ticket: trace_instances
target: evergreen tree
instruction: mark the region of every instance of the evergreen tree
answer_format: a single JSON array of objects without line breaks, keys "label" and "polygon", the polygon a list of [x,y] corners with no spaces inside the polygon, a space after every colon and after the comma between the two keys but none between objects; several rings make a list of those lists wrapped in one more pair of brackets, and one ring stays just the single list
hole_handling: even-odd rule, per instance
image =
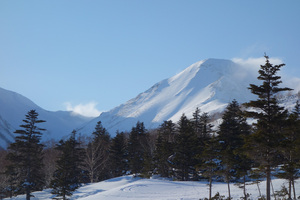
[{"label": "evergreen tree", "polygon": [[84,166],[84,169],[86,169],[89,175],[90,182],[92,183],[96,181],[99,181],[104,180],[110,177],[109,171],[109,158],[110,140],[110,136],[106,129],[103,127],[101,121],[99,121],[96,125],[95,130],[92,135],[93,135],[93,139],[92,140],[88,145],[86,149],[86,154]]},{"label": "evergreen tree", "polygon": [[110,151],[110,164],[113,177],[121,176],[125,174],[128,170],[128,164],[127,159],[128,155],[127,148],[127,144],[125,135],[122,131],[121,133],[117,133],[115,137],[112,140]]},{"label": "evergreen tree", "polygon": [[199,109],[197,108],[193,114],[193,118],[192,121],[195,133],[197,137],[197,145],[195,150],[196,158],[196,162],[197,162],[196,166],[198,167],[202,165],[205,161],[202,156],[203,153],[206,146],[206,145],[211,138],[211,134],[212,135],[214,131],[212,129],[213,125],[209,122],[211,121],[209,114],[205,112],[201,114]]},{"label": "evergreen tree", "polygon": [[284,158],[284,162],[281,166],[281,170],[280,171],[277,175],[278,177],[286,179],[289,181],[289,189],[288,191],[289,199],[292,199],[292,189],[293,187],[294,199],[296,199],[295,184],[295,180],[299,178],[300,176],[299,168],[300,166],[300,154],[299,150],[300,140],[300,105],[298,100],[293,111],[289,116],[286,123],[287,123],[286,129],[284,132],[285,140],[284,140],[282,145],[281,146],[281,152]]},{"label": "evergreen tree", "polygon": [[192,121],[193,127],[195,133],[199,138],[202,134],[202,125],[200,120],[201,118],[201,113],[199,108],[197,107],[193,114],[193,117],[191,121]]},{"label": "evergreen tree", "polygon": [[176,138],[174,153],[173,163],[176,170],[177,177],[181,180],[184,181],[190,180],[189,174],[195,174],[196,157],[197,139],[196,135],[193,130],[192,124],[188,118],[183,114],[180,119],[178,123],[178,134]]},{"label": "evergreen tree", "polygon": [[146,139],[146,130],[143,122],[137,122],[136,126],[132,128],[131,132],[130,133],[128,143],[128,157],[129,165],[130,169],[133,174],[141,173],[143,168]]},{"label": "evergreen tree", "polygon": [[[222,118],[222,122],[219,127],[218,135],[217,139],[219,142],[220,153],[220,157],[221,173],[228,185],[228,189],[229,199],[231,199],[230,190],[230,186],[229,184],[231,180],[241,174],[246,175],[248,170],[250,170],[251,165],[249,165],[250,161],[243,156],[240,151],[244,143],[244,138],[250,134],[250,127],[247,123],[245,118],[244,118],[239,106],[238,101],[234,100],[227,106]],[[245,162],[245,165],[242,163]]]},{"label": "evergreen tree", "polygon": [[25,193],[26,195],[26,200],[29,200],[31,196],[31,192],[37,190],[42,190],[44,183],[44,176],[42,171],[43,167],[43,155],[42,151],[44,146],[40,142],[42,133],[40,132],[46,130],[37,126],[37,125],[46,121],[38,119],[38,114],[35,110],[31,110],[26,114],[26,119],[22,121],[25,123],[19,127],[23,128],[15,131],[16,136],[15,138],[15,142],[10,144],[8,148],[9,152],[6,158],[12,163],[7,167],[6,174],[10,175],[11,190],[16,190],[16,194]]},{"label": "evergreen tree", "polygon": [[211,200],[212,198],[212,183],[215,177],[216,179],[217,175],[217,171],[219,170],[219,156],[218,158],[219,152],[217,146],[218,146],[218,142],[215,136],[215,134],[213,134],[211,138],[206,142],[204,150],[202,154],[197,156],[201,156],[201,158],[205,161],[198,166],[199,169],[200,167],[201,173],[201,174],[203,177],[208,179],[209,193],[209,198],[207,199]]},{"label": "evergreen tree", "polygon": [[249,155],[258,162],[265,171],[266,175],[266,193],[267,200],[271,200],[271,169],[278,164],[278,147],[283,138],[282,131],[287,113],[285,109],[279,105],[276,98],[276,94],[279,92],[291,90],[288,88],[282,88],[278,87],[281,82],[281,77],[276,75],[277,73],[284,64],[272,65],[269,61],[269,57],[265,55],[266,61],[265,65],[261,65],[259,72],[258,80],[264,81],[261,85],[250,84],[249,88],[253,94],[257,95],[258,99],[249,102],[245,104],[248,107],[254,108],[253,111],[247,111],[248,117],[250,117],[258,120],[255,124],[255,132],[251,136],[249,141],[248,148],[251,150]]},{"label": "evergreen tree", "polygon": [[81,168],[84,155],[84,150],[80,147],[80,143],[76,139],[76,131],[74,130],[70,138],[66,141],[61,140],[56,148],[59,152],[60,150],[60,155],[57,161],[57,169],[54,173],[53,178],[54,178],[51,183],[52,193],[62,197],[64,200],[67,199],[67,196],[71,196],[76,189],[80,186],[82,177],[83,176],[83,172]]},{"label": "evergreen tree", "polygon": [[199,138],[201,142],[202,140],[201,144],[203,144],[208,140],[211,138],[211,133],[212,135],[213,129],[212,131],[213,126],[210,122],[211,120],[209,114],[206,112],[205,112],[200,115],[200,133]]},{"label": "evergreen tree", "polygon": [[173,147],[174,147],[175,125],[171,120],[167,121],[164,121],[163,123],[158,130],[158,136],[156,142],[156,147],[154,156],[155,164],[157,171],[162,177],[169,177],[170,175],[170,163],[169,159],[172,155],[174,150]]}]

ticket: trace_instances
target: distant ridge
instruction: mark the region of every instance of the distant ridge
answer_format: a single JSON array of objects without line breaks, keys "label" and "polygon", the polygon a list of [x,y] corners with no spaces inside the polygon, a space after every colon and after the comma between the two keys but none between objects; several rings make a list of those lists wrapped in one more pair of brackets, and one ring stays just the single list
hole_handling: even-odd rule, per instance
[{"label": "distant ridge", "polygon": [[33,109],[37,111],[39,115],[39,119],[47,120],[45,121],[47,122],[40,125],[48,130],[43,134],[43,141],[53,139],[58,140],[66,136],[71,133],[71,131],[77,127],[82,125],[92,119],[79,116],[74,116],[71,112],[63,111],[59,111],[55,112],[47,111],[43,109],[27,98],[15,92],[14,92],[0,88],[0,148],[7,149],[8,144],[14,141],[14,131],[19,128],[20,125],[23,124],[22,120],[24,119],[28,111]]}]

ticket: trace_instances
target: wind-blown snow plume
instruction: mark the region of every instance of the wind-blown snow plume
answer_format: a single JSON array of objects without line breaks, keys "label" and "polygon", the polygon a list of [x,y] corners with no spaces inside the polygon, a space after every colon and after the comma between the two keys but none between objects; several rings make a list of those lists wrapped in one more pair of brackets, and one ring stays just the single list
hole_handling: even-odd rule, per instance
[{"label": "wind-blown snow plume", "polygon": [[88,117],[96,117],[100,115],[101,113],[96,107],[97,103],[93,101],[85,104],[80,104],[73,106],[72,105],[70,102],[66,102],[65,105],[66,105],[66,109],[67,111],[71,111],[74,115],[80,115]]}]

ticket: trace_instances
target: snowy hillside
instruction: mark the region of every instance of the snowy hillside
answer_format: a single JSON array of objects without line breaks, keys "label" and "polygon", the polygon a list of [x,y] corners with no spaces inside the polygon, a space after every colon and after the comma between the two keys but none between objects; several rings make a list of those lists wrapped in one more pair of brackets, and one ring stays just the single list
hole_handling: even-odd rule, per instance
[{"label": "snowy hillside", "polygon": [[25,116],[29,110],[35,109],[39,115],[39,119],[45,120],[47,121],[39,126],[48,129],[43,135],[43,140],[54,139],[60,139],[65,136],[71,133],[72,130],[90,120],[92,118],[87,118],[80,116],[74,116],[71,112],[61,111],[53,112],[47,111],[36,105],[32,101],[25,97],[17,93],[0,88],[0,148],[6,148],[8,143],[12,142],[14,137],[13,131],[19,128],[19,125],[23,124],[22,120],[25,119]]},{"label": "snowy hillside", "polygon": [[[122,200],[126,199],[135,200],[196,200],[203,199],[208,197],[208,189],[207,182],[194,182],[190,181],[184,182],[173,181],[154,179],[148,179],[132,178],[132,176],[124,176],[97,183],[90,184],[80,187],[73,195],[70,199],[89,200]],[[47,189],[40,192],[33,192],[34,197],[33,200],[50,200],[55,196],[50,193],[51,189]],[[218,191],[221,195],[228,196],[226,183],[213,183],[213,189],[212,194],[215,195]],[[256,184],[246,185],[246,192],[250,194],[250,198],[254,200],[259,198],[259,191]],[[239,200],[243,195],[243,189],[238,188],[235,184],[230,184],[232,200]],[[281,190],[282,185],[289,186],[284,180],[276,179],[271,181],[275,191]],[[263,196],[265,193],[265,182],[262,182],[258,185]],[[300,193],[300,183],[297,181],[295,186],[297,197]],[[12,199],[17,200],[25,200],[25,195],[21,195]]]},{"label": "snowy hillside", "polygon": [[137,121],[144,122],[147,129],[155,128],[165,120],[173,120],[175,123],[180,117],[184,112],[189,118],[198,106],[202,112],[217,113],[223,110],[229,102],[235,99],[239,102],[245,102],[254,97],[247,88],[249,84],[256,80],[256,75],[248,74],[241,65],[230,60],[214,59],[209,59],[195,63],[180,73],[168,79],[166,79],[156,84],[145,92],[140,94],[135,98],[113,109],[108,112],[104,112],[98,117],[85,126],[80,128],[80,131],[84,133],[92,132],[97,121],[101,121],[113,136],[117,130],[122,131],[130,131]]}]

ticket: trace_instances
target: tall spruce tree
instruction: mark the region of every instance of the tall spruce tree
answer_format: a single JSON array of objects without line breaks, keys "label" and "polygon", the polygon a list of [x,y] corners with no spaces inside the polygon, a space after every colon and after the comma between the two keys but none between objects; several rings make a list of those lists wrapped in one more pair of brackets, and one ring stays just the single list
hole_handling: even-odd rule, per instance
[{"label": "tall spruce tree", "polygon": [[[228,189],[229,199],[231,199],[230,188],[229,184],[231,180],[241,174],[246,175],[248,170],[250,170],[251,165],[246,165],[251,162],[243,156],[240,151],[244,143],[244,138],[250,134],[250,126],[247,124],[246,119],[243,115],[242,111],[240,109],[238,102],[234,99],[226,108],[222,118],[222,122],[219,126],[218,136],[217,139],[219,142],[220,153],[220,157],[221,173],[228,185]],[[244,166],[243,163],[247,163]]]},{"label": "tall spruce tree", "polygon": [[[204,150],[208,141],[210,140],[211,136],[213,133],[214,132],[212,128],[214,126],[210,123],[211,121],[209,114],[205,112],[204,113],[200,113],[200,109],[198,108],[197,107],[195,111],[193,114],[192,122],[194,129],[194,131],[197,137],[197,145],[195,149],[196,159],[196,167],[199,168],[205,161],[205,160],[202,155],[204,152]],[[197,178],[199,177],[194,177]]]},{"label": "tall spruce tree", "polygon": [[83,173],[81,168],[84,155],[84,150],[80,147],[80,143],[76,140],[76,132],[75,129],[69,139],[65,141],[61,140],[60,141],[56,148],[60,152],[60,156],[58,157],[57,164],[57,169],[54,173],[52,182],[51,183],[52,193],[62,197],[65,200],[67,199],[67,196],[71,196],[76,189],[80,186]]},{"label": "tall spruce tree", "polygon": [[180,119],[178,123],[178,133],[176,137],[174,152],[173,164],[176,171],[175,171],[177,175],[178,179],[183,180],[181,181],[186,181],[190,180],[189,174],[195,174],[196,156],[197,141],[197,137],[195,133],[194,132],[191,121],[183,114]]},{"label": "tall spruce tree", "polygon": [[143,122],[137,122],[136,126],[132,128],[132,129],[129,136],[128,145],[128,160],[131,173],[136,174],[141,173],[143,168],[143,164],[145,159],[145,155],[146,135],[146,130]]},{"label": "tall spruce tree", "polygon": [[279,92],[291,90],[290,88],[283,88],[279,87],[281,77],[277,75],[278,72],[285,64],[273,65],[269,62],[269,57],[265,55],[266,61],[265,65],[261,65],[259,72],[258,80],[262,81],[261,85],[250,84],[249,88],[253,94],[257,95],[258,99],[249,102],[245,104],[248,107],[253,108],[253,111],[248,111],[247,116],[258,120],[255,124],[255,132],[251,135],[248,146],[249,150],[251,150],[249,155],[259,163],[261,168],[266,172],[266,196],[267,200],[271,200],[271,169],[278,164],[278,147],[283,138],[282,132],[287,114],[287,112],[284,108],[280,106],[276,98],[276,94]]},{"label": "tall spruce tree", "polygon": [[96,125],[95,128],[94,132],[92,133],[93,137],[91,143],[90,141],[86,149],[86,154],[84,162],[84,169],[88,171],[90,182],[92,183],[96,181],[100,181],[109,178],[110,174],[109,173],[109,158],[110,140],[110,136],[106,129],[105,129],[102,124],[100,120]]},{"label": "tall spruce tree", "polygon": [[202,125],[200,121],[201,117],[201,112],[199,108],[197,107],[193,114],[193,118],[191,120],[195,134],[199,137],[201,136],[202,132]]},{"label": "tall spruce tree", "polygon": [[218,142],[216,137],[214,133],[208,141],[206,141],[204,150],[201,155],[197,155],[199,156],[203,159],[203,163],[197,167],[199,168],[201,172],[201,176],[208,179],[209,193],[209,198],[207,199],[211,200],[212,198],[212,185],[214,178],[218,177],[217,176],[217,172],[219,169],[220,168],[219,163],[219,151],[217,147],[218,146]]},{"label": "tall spruce tree", "polygon": [[127,159],[128,155],[127,148],[127,143],[125,135],[122,131],[121,133],[117,133],[115,137],[112,140],[111,146],[110,149],[110,162],[111,170],[113,177],[121,176],[125,174],[128,170],[128,164]]},{"label": "tall spruce tree", "polygon": [[171,166],[169,160],[170,156],[173,154],[175,130],[175,124],[170,120],[168,121],[164,121],[162,125],[159,127],[158,132],[158,136],[156,142],[156,147],[154,155],[155,165],[156,168],[158,173],[163,177],[169,177],[170,175],[170,168]]},{"label": "tall spruce tree", "polygon": [[[281,165],[279,173],[276,175],[279,177],[288,180],[289,184],[288,191],[289,199],[292,199],[292,195],[294,200],[295,198],[296,200],[295,181],[295,180],[299,178],[300,177],[300,173],[299,169],[300,165],[300,153],[299,149],[300,143],[300,104],[298,100],[293,111],[289,116],[286,123],[287,123],[286,130],[285,128],[284,134],[285,140],[284,140],[282,145],[281,146],[281,153],[283,156],[283,164]],[[293,196],[292,193],[292,188],[293,190]]]},{"label": "tall spruce tree", "polygon": [[46,130],[37,126],[37,125],[46,121],[38,119],[38,113],[34,110],[30,110],[26,115],[26,119],[22,121],[25,123],[19,126],[23,128],[15,131],[16,136],[15,138],[15,142],[10,144],[8,148],[9,152],[6,158],[11,162],[7,169],[6,173],[11,175],[12,186],[11,189],[15,189],[17,194],[26,193],[26,200],[29,200],[31,196],[31,192],[37,190],[41,190],[44,185],[44,176],[42,171],[43,167],[43,153],[42,153],[44,145],[40,143],[41,138],[42,134],[41,132]]}]

